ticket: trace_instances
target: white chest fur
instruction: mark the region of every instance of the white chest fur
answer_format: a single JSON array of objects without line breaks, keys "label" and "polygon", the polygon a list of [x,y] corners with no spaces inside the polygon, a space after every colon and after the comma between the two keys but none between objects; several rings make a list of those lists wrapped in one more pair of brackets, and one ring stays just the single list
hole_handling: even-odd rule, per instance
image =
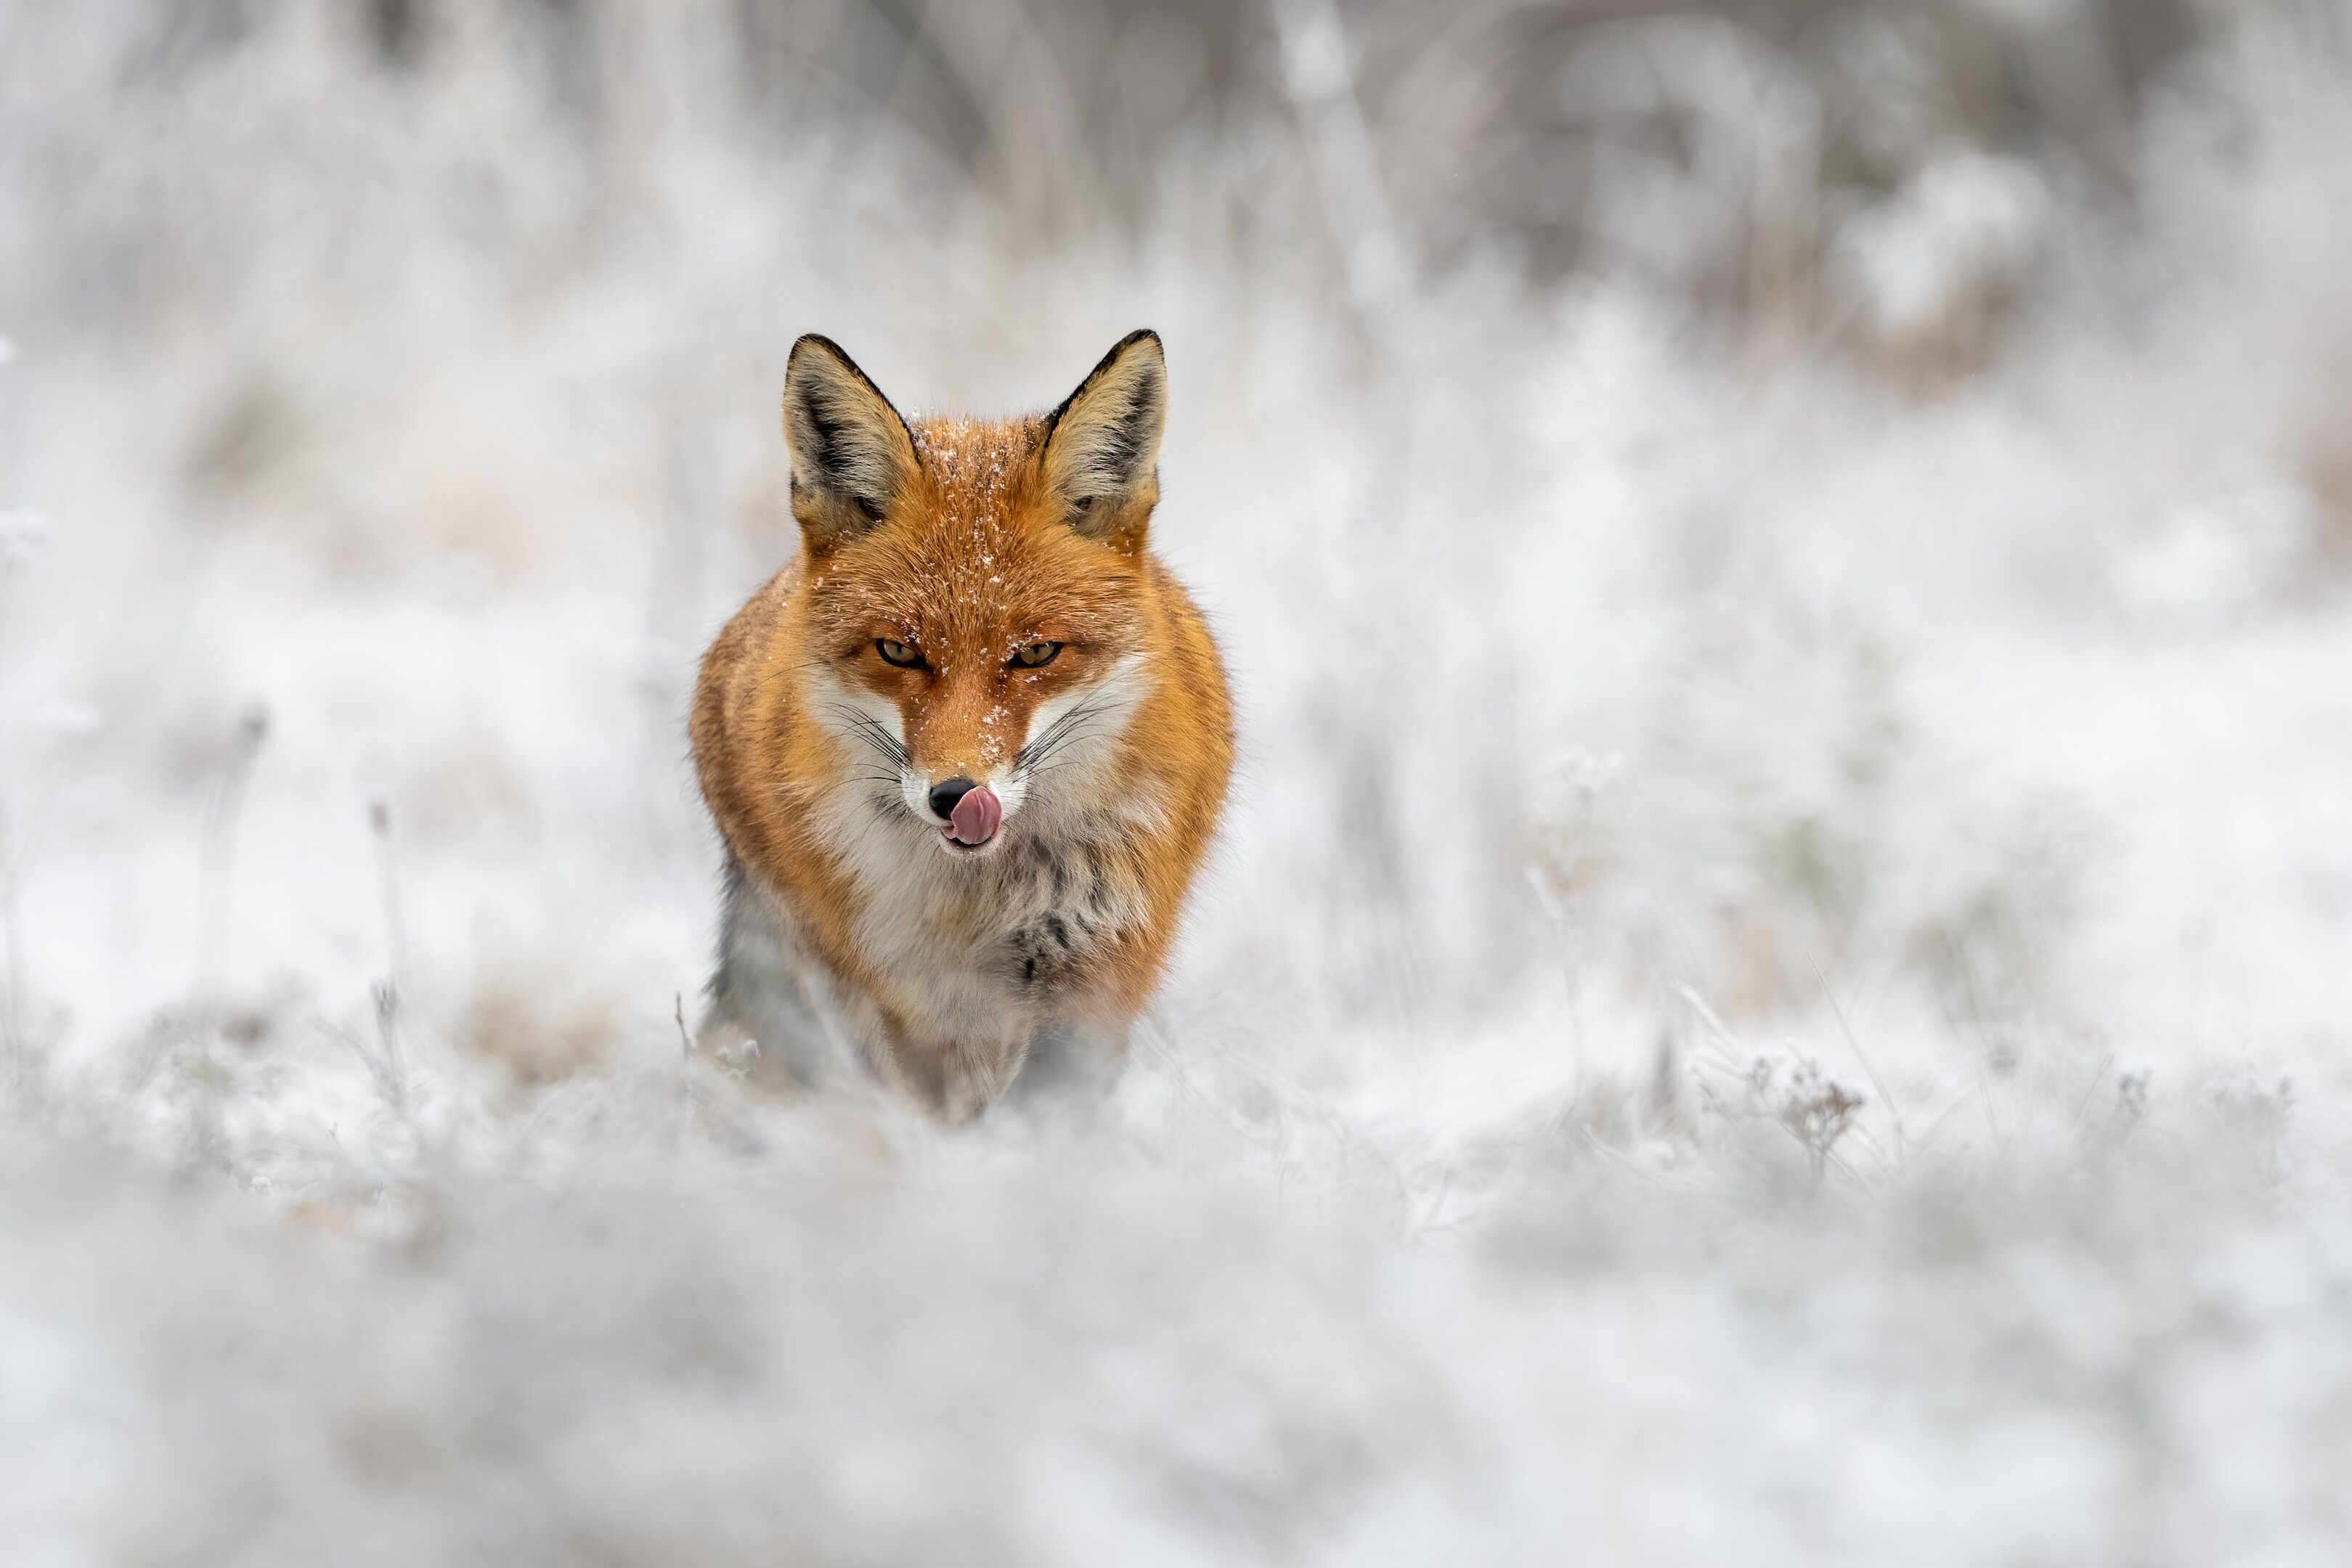
[{"label": "white chest fur", "polygon": [[886,993],[877,998],[911,1033],[938,1041],[994,1046],[1025,1039],[1086,988],[1094,961],[1142,917],[1145,906],[1125,837],[1137,824],[1117,818],[1091,820],[1068,811],[1033,808],[1007,826],[1000,846],[983,857],[950,854],[931,840],[937,835],[881,798],[838,813],[829,834],[859,896],[855,928],[861,950]]}]

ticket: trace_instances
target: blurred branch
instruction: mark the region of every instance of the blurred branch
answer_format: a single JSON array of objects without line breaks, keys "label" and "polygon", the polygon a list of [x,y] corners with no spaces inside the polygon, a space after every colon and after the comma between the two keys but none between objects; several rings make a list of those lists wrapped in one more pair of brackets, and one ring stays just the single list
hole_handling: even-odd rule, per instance
[{"label": "blurred branch", "polygon": [[0,793],[0,942],[5,942],[5,1009],[0,1012],[0,1032],[4,1032],[6,1056],[12,1072],[20,1067],[28,1044],[26,1034],[24,946],[19,897],[19,878],[22,849],[14,837],[15,828],[5,795]]},{"label": "blurred branch", "polygon": [[232,918],[236,834],[252,770],[269,730],[268,711],[257,705],[240,718],[232,735],[220,781],[207,810],[200,860],[197,943],[189,1001],[190,1026],[200,1031],[210,1029],[216,1019]]},{"label": "blurred branch", "polygon": [[1405,319],[1410,301],[1412,267],[1394,212],[1382,184],[1378,155],[1354,91],[1352,46],[1334,0],[1276,0],[1274,14],[1280,39],[1284,85],[1307,147],[1325,219],[1341,258],[1351,302],[1369,330],[1380,336],[1391,332]]}]

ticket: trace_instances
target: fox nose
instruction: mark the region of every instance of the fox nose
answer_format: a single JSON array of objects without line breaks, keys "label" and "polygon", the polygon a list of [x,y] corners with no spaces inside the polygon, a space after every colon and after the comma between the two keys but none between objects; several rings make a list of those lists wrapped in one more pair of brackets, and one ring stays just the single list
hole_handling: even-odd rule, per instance
[{"label": "fox nose", "polygon": [[977,786],[974,780],[958,777],[936,784],[929,792],[928,802],[932,811],[943,821],[951,820],[954,810],[959,801]]}]

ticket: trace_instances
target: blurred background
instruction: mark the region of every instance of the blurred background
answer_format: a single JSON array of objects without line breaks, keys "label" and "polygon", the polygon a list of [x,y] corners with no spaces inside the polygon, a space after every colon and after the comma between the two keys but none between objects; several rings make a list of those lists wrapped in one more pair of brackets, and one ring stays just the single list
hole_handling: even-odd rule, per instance
[{"label": "blurred background", "polygon": [[[2352,1531],[2331,1477],[2352,1460],[2352,1264],[2313,1192],[2341,1193],[2352,1009],[2352,13],[2338,0],[0,0],[0,1014],[11,1115],[0,1443],[26,1460],[0,1511],[30,1561],[1535,1561],[1571,1531],[1607,1561],[2319,1562]],[[939,1134],[886,1105],[778,1104],[680,1055],[715,934],[717,846],[688,768],[682,713],[701,647],[795,545],[776,404],[792,340],[823,330],[908,410],[1042,409],[1138,325],[1166,340],[1173,398],[1154,538],[1218,629],[1240,700],[1243,766],[1223,841],[1104,1127]]]}]

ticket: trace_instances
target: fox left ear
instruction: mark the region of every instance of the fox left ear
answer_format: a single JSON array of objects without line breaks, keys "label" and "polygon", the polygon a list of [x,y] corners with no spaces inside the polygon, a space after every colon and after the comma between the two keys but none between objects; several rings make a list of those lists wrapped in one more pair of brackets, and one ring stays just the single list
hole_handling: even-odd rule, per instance
[{"label": "fox left ear", "polygon": [[1160,339],[1150,329],[1139,329],[1120,340],[1066,401],[1045,417],[1042,468],[1047,486],[1067,509],[1070,525],[1084,536],[1130,549],[1139,545],[1159,495],[1156,461],[1166,416],[1166,372]]},{"label": "fox left ear", "polygon": [[782,418],[793,463],[792,506],[812,553],[826,550],[862,535],[878,524],[919,471],[920,463],[906,420],[838,345],[819,334],[807,334],[795,341],[787,364]]}]

